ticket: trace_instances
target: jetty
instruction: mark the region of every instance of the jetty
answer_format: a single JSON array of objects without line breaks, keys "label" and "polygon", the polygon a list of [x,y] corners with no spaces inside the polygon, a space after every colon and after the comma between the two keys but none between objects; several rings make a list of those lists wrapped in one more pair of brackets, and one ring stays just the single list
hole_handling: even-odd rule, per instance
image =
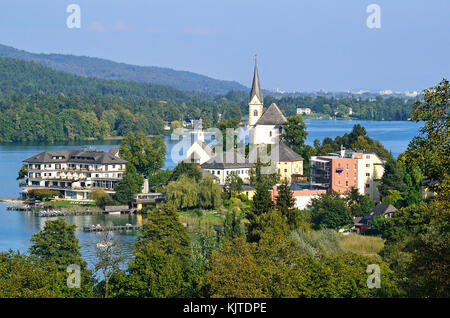
[{"label": "jetty", "polygon": [[114,231],[133,230],[137,230],[141,227],[139,225],[135,225],[129,224],[123,225],[107,226],[103,226],[99,224],[95,225],[88,225],[83,227],[84,232],[95,232],[110,231]]}]

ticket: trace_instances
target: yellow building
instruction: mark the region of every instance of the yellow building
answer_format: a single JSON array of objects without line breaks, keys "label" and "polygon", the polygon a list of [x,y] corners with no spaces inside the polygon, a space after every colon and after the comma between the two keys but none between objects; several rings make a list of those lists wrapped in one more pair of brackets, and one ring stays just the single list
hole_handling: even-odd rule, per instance
[{"label": "yellow building", "polygon": [[246,195],[249,200],[252,200],[255,194],[256,190],[256,189],[248,185],[245,185],[245,183],[242,187],[241,194],[242,194]]},{"label": "yellow building", "polygon": [[290,148],[286,145],[284,143],[280,143],[279,146],[274,148],[279,150],[278,151],[277,171],[280,175],[280,181],[286,180],[291,183],[293,176],[299,176],[303,175],[303,158]]}]

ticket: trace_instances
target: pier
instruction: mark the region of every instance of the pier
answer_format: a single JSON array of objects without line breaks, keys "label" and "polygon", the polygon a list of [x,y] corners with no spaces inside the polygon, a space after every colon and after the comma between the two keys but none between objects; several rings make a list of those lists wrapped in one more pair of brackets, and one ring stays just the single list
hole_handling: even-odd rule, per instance
[{"label": "pier", "polygon": [[112,231],[132,230],[137,230],[141,227],[138,225],[134,225],[130,224],[113,226],[104,226],[97,224],[99,225],[88,225],[83,227],[84,232],[93,232]]}]

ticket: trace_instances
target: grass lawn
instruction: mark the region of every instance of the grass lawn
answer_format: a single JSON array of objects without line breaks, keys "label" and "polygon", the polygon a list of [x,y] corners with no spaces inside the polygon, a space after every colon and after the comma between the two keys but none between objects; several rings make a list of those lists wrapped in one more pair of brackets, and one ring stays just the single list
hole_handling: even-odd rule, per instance
[{"label": "grass lawn", "polygon": [[203,216],[198,216],[191,212],[180,212],[179,214],[180,222],[187,225],[187,229],[190,231],[195,231],[199,230],[205,232],[215,233],[213,226],[216,225],[223,225],[224,215],[216,216],[217,211],[203,211]]},{"label": "grass lawn", "polygon": [[44,201],[45,204],[57,207],[92,207],[96,206],[95,202],[81,202],[65,200],[61,200],[63,201]]},{"label": "grass lawn", "polygon": [[346,250],[357,254],[369,256],[379,257],[378,252],[381,251],[384,245],[384,241],[381,237],[359,235],[351,233],[347,235],[340,235],[341,239],[340,243],[342,247]]}]

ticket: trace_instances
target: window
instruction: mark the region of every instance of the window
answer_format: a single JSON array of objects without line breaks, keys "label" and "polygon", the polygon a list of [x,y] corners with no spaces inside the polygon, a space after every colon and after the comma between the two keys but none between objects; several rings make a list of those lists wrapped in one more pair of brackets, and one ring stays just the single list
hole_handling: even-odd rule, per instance
[{"label": "window", "polygon": [[357,185],[356,181],[354,181],[354,187],[358,186]]},{"label": "window", "polygon": [[366,184],[366,188],[370,188],[370,184]]},{"label": "window", "polygon": [[270,131],[269,134],[270,137],[272,137],[272,131]]},{"label": "window", "polygon": [[338,185],[342,184],[341,183],[339,179],[338,181]]},{"label": "window", "polygon": [[287,169],[284,169],[285,174],[287,171]]},{"label": "window", "polygon": [[370,159],[370,155],[366,155],[366,159]]},{"label": "window", "polygon": [[350,185],[349,184],[347,180],[346,182],[346,186]]},{"label": "window", "polygon": [[338,164],[338,168],[341,168],[341,164],[339,162]]},{"label": "window", "polygon": [[258,111],[256,110],[254,110],[253,114],[254,116],[258,116]]},{"label": "window", "polygon": [[357,167],[357,164],[354,164],[354,168],[356,171]]},{"label": "window", "polygon": [[357,178],[357,173],[355,171],[354,176],[354,178]]},{"label": "window", "polygon": [[370,167],[370,164],[366,164],[366,167]]},{"label": "window", "polygon": [[366,173],[366,176],[370,177],[370,173]]},{"label": "window", "polygon": [[348,171],[349,167],[349,164],[346,164],[346,168]]},{"label": "window", "polygon": [[347,171],[346,176],[347,179],[349,175]]}]

